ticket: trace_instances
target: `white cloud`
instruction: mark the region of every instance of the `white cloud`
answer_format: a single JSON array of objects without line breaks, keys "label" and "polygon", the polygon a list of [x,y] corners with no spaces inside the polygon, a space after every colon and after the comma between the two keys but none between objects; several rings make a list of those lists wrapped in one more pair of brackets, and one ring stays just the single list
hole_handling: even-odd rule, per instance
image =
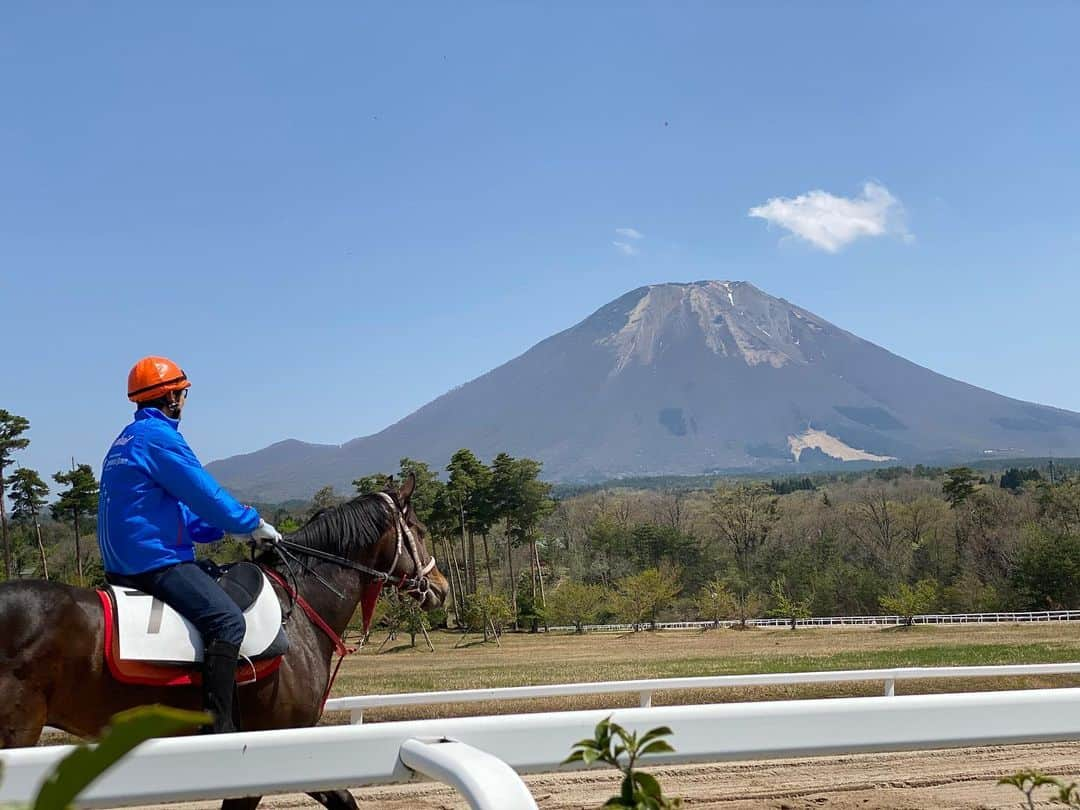
[{"label": "white cloud", "polygon": [[640,240],[645,236],[640,232],[633,228],[618,228],[614,231],[622,237],[634,240]]},{"label": "white cloud", "polygon": [[821,190],[814,190],[793,198],[772,198],[762,205],[749,209],[749,216],[760,218],[789,230],[798,237],[830,253],[834,253],[859,238],[894,235],[909,241],[913,240],[905,225],[903,204],[882,185],[871,181],[864,184],[861,195],[854,198],[839,197]]},{"label": "white cloud", "polygon": [[628,243],[617,241],[613,241],[612,244],[618,251],[627,256],[633,256],[638,254],[639,252],[638,248]]}]

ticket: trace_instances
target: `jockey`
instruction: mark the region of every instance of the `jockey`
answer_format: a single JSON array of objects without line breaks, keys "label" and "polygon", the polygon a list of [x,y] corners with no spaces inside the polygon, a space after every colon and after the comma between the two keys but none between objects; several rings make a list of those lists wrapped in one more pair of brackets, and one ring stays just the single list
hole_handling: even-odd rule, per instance
[{"label": "jockey", "polygon": [[237,503],[203,468],[177,428],[191,383],[174,362],[162,357],[145,357],[133,366],[128,379],[128,398],[138,405],[133,422],[123,429],[106,454],[101,475],[98,524],[99,545],[108,582],[138,589],[166,603],[191,622],[202,635],[204,646],[202,677],[204,707],[215,716],[212,732],[238,731],[232,711],[238,653],[246,628],[242,612],[203,567],[195,562],[195,543],[216,542],[227,532],[247,536],[255,546],[282,539],[278,530],[261,518],[254,508]]}]

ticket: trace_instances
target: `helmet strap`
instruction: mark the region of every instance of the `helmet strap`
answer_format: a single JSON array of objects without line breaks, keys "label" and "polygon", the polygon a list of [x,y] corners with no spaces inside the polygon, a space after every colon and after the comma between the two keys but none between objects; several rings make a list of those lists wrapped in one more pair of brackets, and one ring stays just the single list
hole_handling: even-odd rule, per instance
[{"label": "helmet strap", "polygon": [[139,403],[137,410],[141,410],[145,408],[155,408],[171,419],[179,421],[181,417],[180,401],[181,395],[179,391],[172,391],[156,399]]},{"label": "helmet strap", "polygon": [[169,418],[179,421],[181,417],[181,409],[180,405],[181,395],[181,391],[173,391],[168,393],[164,399],[164,406],[162,410]]}]

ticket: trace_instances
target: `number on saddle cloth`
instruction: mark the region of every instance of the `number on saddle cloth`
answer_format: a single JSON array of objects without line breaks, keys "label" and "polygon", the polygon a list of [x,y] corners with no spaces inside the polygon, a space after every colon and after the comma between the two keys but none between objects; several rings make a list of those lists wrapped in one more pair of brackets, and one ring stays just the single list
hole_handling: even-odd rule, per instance
[{"label": "number on saddle cloth", "polygon": [[[122,660],[184,665],[200,662],[203,656],[203,644],[200,634],[187,620],[163,602],[131,587],[116,585],[109,587],[116,608],[119,656]],[[283,655],[288,650],[288,640],[283,628],[281,606],[270,582],[257,566],[249,562],[240,562],[224,568],[218,583],[242,610],[246,624],[246,633],[240,649],[240,655],[254,661]]]}]

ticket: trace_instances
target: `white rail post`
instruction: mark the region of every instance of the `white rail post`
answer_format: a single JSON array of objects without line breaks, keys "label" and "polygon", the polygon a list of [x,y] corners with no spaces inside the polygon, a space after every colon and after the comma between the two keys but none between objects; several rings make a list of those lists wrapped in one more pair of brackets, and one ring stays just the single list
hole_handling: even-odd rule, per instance
[{"label": "white rail post", "polygon": [[887,678],[884,682],[884,696],[889,697],[895,697],[895,678]]},{"label": "white rail post", "polygon": [[350,710],[350,724],[357,725],[363,724],[363,718],[364,710],[361,708]]},{"label": "white rail post", "polygon": [[472,746],[446,738],[411,738],[402,743],[399,754],[402,763],[411,769],[428,777],[453,786],[462,793],[473,810],[537,810],[537,805],[527,787],[515,771],[501,759]]},{"label": "white rail post", "polygon": [[639,694],[639,704],[641,708],[650,708],[652,705],[652,690],[647,691],[641,691]]}]

